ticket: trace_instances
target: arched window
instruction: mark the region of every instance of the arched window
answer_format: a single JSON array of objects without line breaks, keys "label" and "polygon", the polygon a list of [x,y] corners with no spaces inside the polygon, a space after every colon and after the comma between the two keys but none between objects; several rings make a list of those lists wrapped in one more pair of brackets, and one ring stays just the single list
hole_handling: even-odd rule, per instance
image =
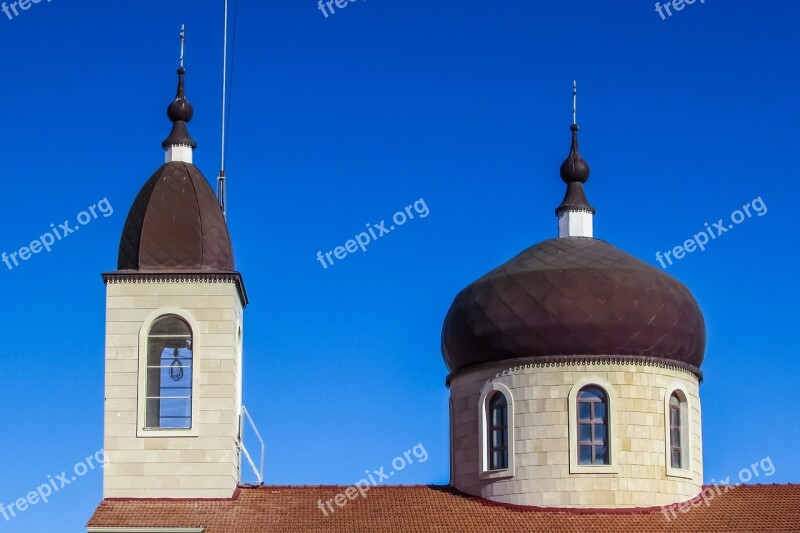
[{"label": "arched window", "polygon": [[[514,435],[515,421],[514,396],[511,390],[503,383],[503,379],[485,381],[481,389],[477,407],[478,421],[478,470],[480,479],[484,480],[503,479],[509,479],[515,477],[515,448]],[[457,399],[454,403],[454,415],[456,420],[461,419]],[[457,429],[454,434],[455,443],[461,440],[455,435],[459,433]]]},{"label": "arched window", "polygon": [[598,386],[590,385],[581,389],[577,395],[578,465],[609,465],[608,399],[604,390]]},{"label": "arched window", "polygon": [[683,464],[682,441],[682,435],[683,431],[682,426],[681,400],[675,392],[670,396],[669,405],[670,457],[671,467],[675,469],[681,469],[686,467]]},{"label": "arched window", "polygon": [[496,470],[507,469],[509,465],[508,440],[509,442],[508,411],[508,404],[505,395],[500,392],[496,392],[492,395],[488,405],[487,420],[489,421],[487,435],[488,442],[486,448],[488,452],[488,462],[490,470]]},{"label": "arched window", "polygon": [[664,407],[665,467],[666,465],[666,475],[691,479],[694,475],[692,467],[692,411],[690,407],[690,396],[685,386],[681,384],[676,384],[666,390],[663,401]]},{"label": "arched window", "polygon": [[145,404],[145,427],[149,429],[188,429],[192,427],[193,346],[191,329],[185,321],[173,314],[158,319],[152,324],[148,336],[146,378],[145,389],[146,393]]}]

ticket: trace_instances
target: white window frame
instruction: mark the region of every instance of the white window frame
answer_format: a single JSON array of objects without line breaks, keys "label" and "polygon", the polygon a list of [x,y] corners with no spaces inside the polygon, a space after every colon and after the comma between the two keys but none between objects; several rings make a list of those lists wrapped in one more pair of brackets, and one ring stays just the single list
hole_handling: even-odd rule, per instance
[{"label": "white window frame", "polygon": [[[580,380],[575,383],[569,393],[568,400],[569,450],[570,474],[598,474],[619,473],[618,449],[617,398],[616,392],[613,386],[605,380],[599,377],[588,377]],[[580,390],[588,386],[597,386],[605,392],[607,400],[607,426],[609,453],[609,465],[589,465],[579,464],[578,448],[577,396]]]},{"label": "white window frame", "polygon": [[[192,314],[186,310],[175,307],[162,307],[150,313],[143,322],[139,335],[138,364],[137,438],[199,437],[199,383],[198,374],[202,351],[202,338],[199,325]],[[192,393],[191,404],[192,418],[191,427],[185,429],[169,428],[146,428],[146,389],[148,346],[148,339],[151,328],[157,320],[170,315],[179,317],[189,325],[192,335]]]},{"label": "white window frame", "polygon": [[[479,412],[479,478],[483,480],[506,479],[515,477],[515,432],[513,395],[508,387],[499,382],[489,381],[482,388],[478,404]],[[508,468],[493,470],[489,469],[488,445],[489,429],[489,420],[487,416],[489,398],[496,392],[503,394],[507,402],[508,418]]]},{"label": "white window frame", "polygon": [[[677,383],[666,389],[664,399],[665,458],[666,476],[693,479],[692,464],[692,443],[691,434],[692,428],[691,424],[692,420],[690,398],[691,398],[685,386]],[[681,433],[681,463],[686,468],[673,468],[671,462],[670,400],[673,394],[677,394],[681,407],[680,411]]]}]

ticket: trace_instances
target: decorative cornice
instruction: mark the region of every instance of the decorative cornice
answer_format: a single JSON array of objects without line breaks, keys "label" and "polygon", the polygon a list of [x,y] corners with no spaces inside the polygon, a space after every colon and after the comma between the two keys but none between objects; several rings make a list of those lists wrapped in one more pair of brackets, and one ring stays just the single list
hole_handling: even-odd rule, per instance
[{"label": "decorative cornice", "polygon": [[242,276],[239,272],[231,271],[184,271],[168,272],[113,271],[102,274],[104,283],[144,283],[177,282],[226,283],[235,283],[243,308],[249,303]]},{"label": "decorative cornice", "polygon": [[701,383],[703,379],[703,375],[700,369],[688,364],[670,359],[657,357],[616,355],[615,356],[595,355],[587,356],[575,355],[567,356],[537,356],[515,359],[509,359],[481,364],[461,369],[448,375],[446,379],[446,385],[449,389],[451,383],[454,378],[498,367],[505,369],[496,373],[496,377],[512,374],[528,368],[561,367],[584,365],[595,365],[630,364],[655,367],[681,371],[694,375]]},{"label": "decorative cornice", "polygon": [[556,215],[560,217],[563,213],[568,212],[585,212],[593,215],[596,214],[596,210],[594,207],[586,205],[568,205],[566,206],[562,206],[556,209]]}]

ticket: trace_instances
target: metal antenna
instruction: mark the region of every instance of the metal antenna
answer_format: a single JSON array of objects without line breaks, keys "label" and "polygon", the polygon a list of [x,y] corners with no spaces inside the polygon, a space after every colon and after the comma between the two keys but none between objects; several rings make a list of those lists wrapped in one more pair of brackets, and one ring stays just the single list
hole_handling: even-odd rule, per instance
[{"label": "metal antenna", "polygon": [[184,66],[184,59],[185,37],[185,25],[182,24],[180,34],[181,41],[180,62],[180,67],[183,68]]},{"label": "metal antenna", "polygon": [[222,86],[222,114],[221,137],[221,163],[217,186],[218,201],[222,210],[224,216],[226,219],[226,184],[225,167],[226,145],[226,121],[227,87],[227,60],[228,30],[228,0],[224,1],[223,63]]},{"label": "metal antenna", "polygon": [[577,125],[576,116],[577,93],[577,85],[575,79],[573,82],[573,125]]}]

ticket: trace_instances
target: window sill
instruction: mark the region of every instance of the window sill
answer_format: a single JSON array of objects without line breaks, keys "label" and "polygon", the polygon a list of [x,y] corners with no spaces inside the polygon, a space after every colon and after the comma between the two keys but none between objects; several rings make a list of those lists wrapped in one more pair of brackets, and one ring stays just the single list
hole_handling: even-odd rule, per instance
[{"label": "window sill", "polygon": [[509,479],[514,477],[514,471],[510,468],[506,468],[508,469],[482,471],[479,475],[479,479],[484,480],[490,480]]},{"label": "window sill", "polygon": [[693,479],[693,474],[691,470],[683,469],[678,469],[670,467],[667,467],[666,472],[667,477],[675,477],[687,479]]},{"label": "window sill", "polygon": [[163,438],[186,437],[199,437],[199,432],[196,427],[185,429],[172,429],[150,428],[141,428],[137,428],[137,438]]},{"label": "window sill", "polygon": [[614,464],[608,465],[586,465],[570,464],[570,474],[619,474],[619,466]]}]

